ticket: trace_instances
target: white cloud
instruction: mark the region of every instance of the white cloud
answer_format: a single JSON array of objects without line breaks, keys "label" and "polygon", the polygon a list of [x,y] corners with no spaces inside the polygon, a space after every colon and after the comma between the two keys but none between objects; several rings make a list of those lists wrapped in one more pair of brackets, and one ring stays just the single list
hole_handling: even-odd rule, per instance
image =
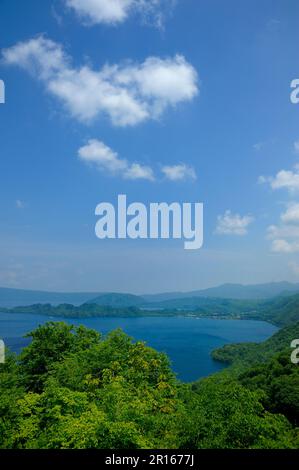
[{"label": "white cloud", "polygon": [[283,170],[279,171],[271,183],[271,187],[274,189],[279,189],[284,188],[290,191],[294,191],[299,189],[299,172],[296,168],[295,171],[291,171]]},{"label": "white cloud", "polygon": [[168,107],[173,107],[185,101],[190,101],[198,95],[198,77],[195,69],[180,55],[164,59],[153,57],[148,58],[142,63],[125,63],[105,66],[99,70],[94,70],[87,65],[75,69],[71,64],[71,59],[65,53],[60,45],[46,38],[40,36],[25,42],[21,42],[10,48],[3,51],[3,57],[6,64],[21,67],[43,82],[48,92],[60,100],[73,117],[83,122],[93,121],[100,115],[108,116],[114,126],[133,126],[150,119],[158,119]]},{"label": "white cloud", "polygon": [[298,230],[299,228],[299,203],[291,203],[288,207],[285,213],[284,212],[281,216],[282,223],[283,222],[287,224],[298,224]]},{"label": "white cloud", "polygon": [[[299,202],[288,202],[285,212],[280,215],[280,223],[277,225],[272,225],[267,228],[267,238],[272,240],[271,250],[275,252],[289,254],[299,252]],[[299,190],[299,164],[295,164],[292,170],[281,170],[273,177],[260,176],[258,182],[262,184],[269,184],[273,190],[286,189],[290,195],[296,194]],[[299,141],[294,142],[294,150],[299,152]]]},{"label": "white cloud", "polygon": [[51,8],[51,12],[52,16],[56,22],[59,26],[62,26],[63,22],[63,18],[62,17],[56,10],[56,9],[54,5],[52,5]]},{"label": "white cloud", "polygon": [[196,175],[195,170],[191,167],[185,164],[177,164],[179,165],[167,166],[163,166],[161,170],[164,174],[166,178],[172,181],[177,181],[182,180],[191,179],[195,180],[197,178]]},{"label": "white cloud", "polygon": [[155,177],[154,176],[153,170],[148,166],[141,165],[138,163],[134,163],[129,166],[124,174],[125,178],[134,180],[137,179],[146,179],[150,181],[154,181]]},{"label": "white cloud", "polygon": [[277,239],[272,242],[272,250],[273,252],[289,254],[299,252],[299,241],[291,242],[288,241],[284,239]]},{"label": "white cloud", "polygon": [[84,146],[79,149],[78,154],[79,158],[86,163],[94,165],[101,171],[105,171],[112,175],[134,180],[139,179],[145,179],[150,181],[154,181],[154,175],[151,168],[137,163],[130,164],[127,160],[119,158],[118,154],[102,142],[93,138]]},{"label": "white cloud", "polygon": [[[155,175],[153,169],[149,166],[141,164],[138,162],[130,162],[126,159],[120,158],[117,152],[114,151],[104,143],[96,139],[90,139],[87,144],[81,147],[78,151],[78,155],[81,161],[94,166],[101,171],[109,174],[113,176],[119,176],[125,179],[135,180],[140,179],[151,181],[155,181]],[[186,165],[181,164],[173,167],[162,167],[162,171],[169,180],[174,182],[188,178],[196,178],[194,170]]]},{"label": "white cloud", "polygon": [[100,141],[93,139],[94,140],[89,140],[88,144],[80,148],[78,152],[80,159],[87,163],[93,164],[97,166],[98,168],[107,170],[112,173],[115,173],[126,170],[128,165],[126,161],[119,158],[117,153]]},{"label": "white cloud", "polygon": [[65,0],[66,5],[74,11],[82,22],[87,25],[105,24],[112,25],[123,23],[131,14],[138,13],[142,16],[143,19],[146,19],[158,27],[163,25],[164,16],[171,10],[176,0]]},{"label": "white cloud", "polygon": [[289,204],[286,211],[280,215],[281,225],[272,225],[268,227],[267,232],[267,236],[272,242],[271,248],[273,252],[289,254],[299,252],[299,203],[293,203],[295,202]]},{"label": "white cloud", "polygon": [[294,143],[294,149],[295,153],[299,155],[299,140],[295,142]]},{"label": "white cloud", "polygon": [[104,23],[113,24],[120,23],[125,21],[130,11],[136,2],[133,0],[66,0],[66,5],[71,8],[84,20],[88,20],[92,24]]},{"label": "white cloud", "polygon": [[68,66],[68,58],[63,51],[61,45],[43,37],[42,35],[38,37],[24,42],[21,42],[10,48],[3,50],[3,57],[6,64],[11,65],[16,65],[29,71],[40,79],[43,80],[49,80],[65,70]]},{"label": "white cloud", "polygon": [[267,228],[267,238],[272,239],[270,240],[276,239],[287,238],[294,238],[294,239],[298,238],[299,241],[299,226],[291,225],[287,225],[281,224],[283,225],[272,225]]},{"label": "white cloud", "polygon": [[295,165],[293,170],[280,170],[274,177],[270,177],[260,176],[257,181],[262,184],[269,183],[273,190],[282,189],[286,189],[291,193],[295,192],[299,190],[299,169],[298,165]]},{"label": "white cloud", "polygon": [[253,217],[249,215],[243,216],[243,217],[238,214],[234,214],[228,209],[224,214],[217,217],[217,222],[218,220],[216,231],[217,234],[232,235],[237,235],[241,236],[247,234],[247,230],[249,225],[254,221]]}]

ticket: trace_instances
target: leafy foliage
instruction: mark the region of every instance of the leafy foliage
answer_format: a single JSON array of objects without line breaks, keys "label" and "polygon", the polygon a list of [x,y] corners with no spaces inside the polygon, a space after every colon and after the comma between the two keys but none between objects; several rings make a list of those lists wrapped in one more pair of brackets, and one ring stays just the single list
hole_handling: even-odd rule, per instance
[{"label": "leafy foliage", "polygon": [[[113,331],[105,337],[84,327],[73,328],[64,323],[50,322],[30,333],[32,341],[18,358],[10,354],[6,364],[0,366],[0,447],[21,449],[40,448],[56,449],[65,448],[101,448],[114,449],[161,448],[293,448],[298,446],[295,423],[289,414],[291,404],[282,395],[279,379],[283,383],[285,373],[290,381],[293,373],[288,373],[283,363],[279,365],[281,372],[278,376],[270,392],[267,380],[259,370],[255,375],[246,375],[245,371],[238,377],[226,371],[192,385],[179,383],[171,370],[168,358],[141,342],[135,342],[120,330]],[[281,406],[271,408],[267,400],[274,394]],[[277,364],[273,368],[273,375],[277,369]],[[260,385],[256,388],[255,379]]]},{"label": "leafy foliage", "polygon": [[292,340],[299,337],[299,321],[280,330],[267,340],[259,344],[257,343],[244,343],[224,345],[223,347],[215,349],[212,353],[213,359],[230,364],[240,363],[246,366],[260,362],[264,362],[270,358],[276,353],[285,351],[290,357],[290,344]]},{"label": "leafy foliage", "polygon": [[232,364],[232,370],[228,372],[234,375],[240,384],[251,390],[263,392],[262,404],[270,413],[281,413],[287,417],[290,422],[297,426],[299,425],[299,368],[290,361],[291,350],[290,345],[291,341],[295,338],[299,338],[299,322],[282,329],[275,334],[271,338],[260,344],[255,344],[251,343],[227,345],[212,352],[213,359]]}]

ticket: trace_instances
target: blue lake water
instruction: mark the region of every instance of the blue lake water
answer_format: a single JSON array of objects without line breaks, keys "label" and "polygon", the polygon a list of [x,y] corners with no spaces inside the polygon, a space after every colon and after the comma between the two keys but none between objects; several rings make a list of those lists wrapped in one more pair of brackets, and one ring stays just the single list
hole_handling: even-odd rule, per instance
[{"label": "blue lake water", "polygon": [[6,345],[16,352],[20,352],[21,348],[28,344],[28,340],[23,338],[24,335],[38,326],[50,320],[57,321],[65,321],[76,326],[82,324],[105,334],[110,331],[119,327],[135,339],[146,341],[148,345],[167,353],[171,360],[173,369],[182,381],[192,381],[215,372],[223,368],[223,365],[212,360],[210,354],[213,349],[229,343],[244,342],[259,342],[266,339],[277,331],[276,327],[266,322],[247,320],[230,320],[198,319],[190,317],[170,317],[112,318],[73,319],[67,320],[63,318],[42,316],[26,314],[12,314],[0,313],[0,338],[4,340]]}]

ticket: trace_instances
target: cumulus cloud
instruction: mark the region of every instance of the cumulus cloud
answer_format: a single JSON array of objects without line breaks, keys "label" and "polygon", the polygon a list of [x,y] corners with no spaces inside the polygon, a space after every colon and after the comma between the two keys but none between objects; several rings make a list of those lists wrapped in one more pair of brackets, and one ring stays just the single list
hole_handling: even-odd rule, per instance
[{"label": "cumulus cloud", "polygon": [[185,164],[177,164],[179,165],[167,166],[163,166],[161,170],[163,174],[164,174],[166,178],[172,181],[179,181],[189,179],[193,179],[194,181],[197,177],[194,169],[191,167]]},{"label": "cumulus cloud", "polygon": [[288,190],[291,193],[295,192],[299,190],[299,168],[296,164],[292,170],[280,170],[274,177],[270,177],[260,176],[258,180],[259,184],[264,184],[268,183],[273,190],[284,189]]},{"label": "cumulus cloud", "polygon": [[251,215],[242,216],[238,214],[234,214],[228,209],[224,214],[217,217],[217,222],[216,233],[222,235],[240,235],[238,236],[246,235],[248,231],[248,226],[255,220]]},{"label": "cumulus cloud", "polygon": [[137,179],[146,179],[150,181],[154,181],[155,177],[154,176],[153,170],[148,166],[141,165],[138,163],[134,163],[130,165],[129,165],[124,175],[125,178],[134,180]]},{"label": "cumulus cloud", "polygon": [[272,250],[273,252],[289,254],[299,252],[299,241],[290,242],[284,239],[277,239],[272,242]]},{"label": "cumulus cloud", "polygon": [[82,122],[91,122],[101,115],[107,116],[115,126],[133,126],[150,119],[158,119],[170,107],[174,107],[180,103],[190,101],[198,95],[198,79],[196,70],[186,60],[182,55],[177,55],[171,58],[148,57],[143,63],[124,63],[112,65],[106,65],[98,71],[87,65],[77,68],[73,67],[71,59],[65,52],[61,45],[49,39],[40,36],[28,41],[19,43],[14,46],[3,51],[4,62],[8,65],[14,65],[24,69],[43,82],[47,91],[60,100],[73,117]]},{"label": "cumulus cloud", "polygon": [[81,19],[90,21],[88,23],[95,24],[102,23],[113,24],[120,23],[126,20],[130,10],[134,7],[135,0],[64,0],[67,6],[75,11]]},{"label": "cumulus cloud", "polygon": [[287,239],[291,238],[296,239],[297,237],[299,241],[299,226],[291,225],[286,225],[282,224],[280,225],[270,225],[267,229],[267,238],[271,240],[278,239]]},{"label": "cumulus cloud", "polygon": [[290,203],[285,213],[284,212],[281,216],[282,223],[283,222],[287,224],[298,224],[298,229],[299,227],[299,203]]},{"label": "cumulus cloud", "polygon": [[154,174],[151,168],[137,163],[130,164],[126,159],[121,159],[116,152],[99,140],[92,139],[84,146],[79,149],[78,154],[79,158],[86,163],[97,166],[96,167],[100,170],[115,176],[120,176],[126,179],[133,179],[131,180],[142,179],[152,181],[155,179]]},{"label": "cumulus cloud", "polygon": [[89,140],[88,144],[80,148],[78,152],[80,159],[86,163],[93,164],[102,169],[107,170],[112,173],[116,173],[127,169],[127,162],[119,158],[118,154],[109,147],[102,142],[94,139]]},{"label": "cumulus cloud", "polygon": [[[136,180],[141,179],[151,181],[155,181],[156,179],[153,169],[148,165],[144,165],[138,162],[130,162],[126,159],[120,157],[117,152],[116,152],[100,140],[94,139],[90,139],[87,143],[78,150],[78,155],[81,161],[85,162],[87,164],[94,166],[99,170],[105,173],[114,176],[122,177],[123,179]],[[196,178],[194,170],[186,165],[181,164],[170,167],[162,167],[162,171],[169,180],[174,182],[188,178]]]},{"label": "cumulus cloud", "polygon": [[115,25],[122,23],[132,14],[136,13],[140,14],[143,19],[145,19],[158,27],[162,27],[166,12],[171,10],[175,3],[175,0],[65,0],[65,4],[76,13],[80,20],[86,25],[94,25],[98,24]]},{"label": "cumulus cloud", "polygon": [[271,183],[271,187],[274,189],[279,189],[284,188],[290,191],[292,191],[299,190],[299,172],[297,168],[295,168],[295,171],[291,171],[283,170],[279,171]]},{"label": "cumulus cloud", "polygon": [[285,212],[281,214],[280,219],[281,221],[279,225],[272,225],[268,227],[267,232],[267,236],[272,242],[271,248],[273,252],[282,253],[295,253],[299,251],[299,203],[294,202],[289,204]]},{"label": "cumulus cloud", "polygon": [[[269,226],[267,230],[267,238],[271,240],[271,248],[273,252],[289,254],[299,252],[299,203],[295,201],[291,201],[286,205],[286,209],[280,216],[280,222],[276,225]],[[297,164],[290,170],[281,170],[274,176],[260,176],[258,181],[262,184],[269,184],[273,190],[285,189],[293,198],[299,190],[299,165]],[[299,141],[294,143],[294,150],[299,152]]]}]

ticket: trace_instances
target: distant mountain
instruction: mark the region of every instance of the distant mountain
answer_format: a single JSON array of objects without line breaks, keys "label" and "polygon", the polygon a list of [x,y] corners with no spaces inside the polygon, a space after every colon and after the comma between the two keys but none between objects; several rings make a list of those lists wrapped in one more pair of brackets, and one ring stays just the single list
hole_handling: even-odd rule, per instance
[{"label": "distant mountain", "polygon": [[231,284],[224,284],[219,286],[201,290],[188,292],[173,292],[154,295],[143,295],[143,297],[146,301],[151,303],[156,302],[160,302],[177,299],[181,299],[201,297],[226,298],[227,299],[242,299],[246,300],[255,299],[267,299],[273,297],[284,295],[290,295],[299,292],[299,284],[295,284],[287,282],[275,282],[271,283],[259,284],[253,285]]},{"label": "distant mountain", "polygon": [[23,306],[38,303],[49,303],[53,304],[66,303],[71,303],[75,305],[80,305],[90,299],[95,297],[99,295],[99,293],[63,293],[42,291],[28,290],[9,288],[0,288],[0,307],[6,307]]},{"label": "distant mountain", "polygon": [[[204,298],[199,297],[190,299],[190,304],[186,305],[186,299],[180,299],[152,304],[147,304],[151,307],[138,306],[138,304],[144,302],[142,298],[129,294],[106,294],[99,296],[91,301],[79,306],[68,304],[53,305],[43,303],[24,306],[18,306],[11,308],[5,308],[0,305],[1,313],[25,313],[72,318],[105,317],[119,317],[168,316],[192,316],[200,318],[231,319],[244,319],[259,320],[271,322],[279,327],[283,327],[299,321],[299,294],[289,296],[277,297],[266,300],[248,300],[238,299]],[[174,303],[175,307],[167,307],[168,304]]]},{"label": "distant mountain", "polygon": [[0,288],[0,307],[9,307],[30,305],[39,303],[42,304],[48,303],[55,305],[66,303],[76,305],[80,305],[86,303],[93,303],[115,307],[139,307],[162,308],[195,308],[203,303],[202,298],[242,300],[265,300],[280,296],[288,296],[299,292],[299,284],[294,284],[287,282],[272,283],[252,285],[232,284],[224,284],[219,286],[201,290],[188,292],[176,292],[137,296],[137,295],[123,293],[91,292],[82,292],[68,293],[28,290],[9,288]]},{"label": "distant mountain", "polygon": [[94,304],[102,306],[118,307],[138,307],[143,305],[146,303],[143,297],[138,296],[131,294],[108,293],[106,294],[101,294],[96,297],[91,299],[86,303],[90,304]]}]

